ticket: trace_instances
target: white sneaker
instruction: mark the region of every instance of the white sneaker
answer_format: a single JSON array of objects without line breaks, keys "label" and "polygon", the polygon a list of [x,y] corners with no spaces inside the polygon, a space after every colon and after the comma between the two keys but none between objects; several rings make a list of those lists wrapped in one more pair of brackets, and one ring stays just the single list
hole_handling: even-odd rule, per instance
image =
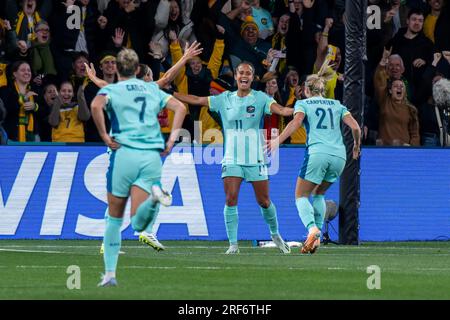
[{"label": "white sneaker", "polygon": [[148,233],[144,231],[139,236],[139,241],[148,245],[157,251],[160,251],[165,250],[165,247],[161,244],[153,233]]},{"label": "white sneaker", "polygon": [[237,244],[232,244],[234,245],[230,245],[229,249],[227,250],[225,254],[239,254],[240,252],[240,251]]},{"label": "white sneaker", "polygon": [[97,287],[112,287],[117,286],[117,282],[115,278],[111,278],[107,277],[104,275],[102,275],[102,278],[100,283],[98,283]]},{"label": "white sneaker", "polygon": [[287,254],[289,254],[291,251],[290,246],[282,239],[280,235],[272,235],[271,237],[273,241],[282,253]]},{"label": "white sneaker", "polygon": [[170,206],[172,203],[172,196],[170,193],[163,189],[158,185],[153,185],[152,188],[152,193],[153,201],[161,203],[164,206]]}]

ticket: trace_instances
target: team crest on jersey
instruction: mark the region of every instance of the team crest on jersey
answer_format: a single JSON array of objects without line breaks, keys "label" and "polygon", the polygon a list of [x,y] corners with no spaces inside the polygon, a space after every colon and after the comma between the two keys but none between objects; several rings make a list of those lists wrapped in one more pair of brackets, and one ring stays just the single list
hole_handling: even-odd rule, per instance
[{"label": "team crest on jersey", "polygon": [[256,109],[254,106],[248,106],[247,109],[247,113],[254,113]]},{"label": "team crest on jersey", "polygon": [[262,18],[261,21],[261,22],[263,25],[267,25],[268,22],[266,18]]}]

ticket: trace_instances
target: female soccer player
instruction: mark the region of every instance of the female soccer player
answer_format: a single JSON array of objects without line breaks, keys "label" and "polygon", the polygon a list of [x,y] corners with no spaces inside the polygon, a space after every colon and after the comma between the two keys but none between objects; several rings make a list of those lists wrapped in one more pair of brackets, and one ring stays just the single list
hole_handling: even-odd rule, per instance
[{"label": "female soccer player", "polygon": [[192,105],[209,106],[211,111],[218,112],[221,117],[225,136],[224,157],[222,163],[222,175],[226,197],[226,203],[224,211],[226,230],[230,245],[227,254],[235,254],[239,253],[237,237],[238,232],[238,217],[237,202],[241,183],[243,179],[252,183],[257,201],[261,208],[261,212],[265,221],[269,226],[272,239],[282,253],[289,253],[290,249],[279,234],[276,209],[269,197],[269,187],[267,171],[263,150],[264,139],[261,135],[260,128],[261,121],[266,114],[276,113],[283,116],[289,116],[293,114],[293,108],[284,108],[263,92],[254,90],[251,87],[255,72],[253,65],[247,62],[241,62],[235,70],[235,78],[237,82],[238,90],[234,92],[226,91],[216,96],[202,97],[175,93],[174,96],[184,102]]},{"label": "female soccer player", "polygon": [[[154,219],[158,210],[158,204],[171,205],[171,196],[162,190],[160,183],[162,165],[160,157],[160,152],[168,153],[172,149],[186,112],[184,105],[176,99],[160,90],[157,84],[136,79],[135,75],[139,64],[138,56],[133,50],[123,49],[117,56],[117,69],[119,77],[119,83],[108,85],[100,90],[91,105],[94,121],[103,140],[110,149],[110,163],[107,174],[107,194],[109,211],[106,220],[106,225],[104,239],[104,259],[106,272],[99,286],[116,286],[116,270],[121,241],[120,227],[123,221],[124,210],[129,196],[131,196],[131,223],[134,230],[141,233]],[[174,112],[173,130],[165,146],[161,133],[157,115],[165,106]],[[103,111],[105,107],[111,122],[111,135],[106,132]]]},{"label": "female soccer player", "polygon": [[[304,123],[307,131],[307,147],[303,164],[297,181],[295,194],[297,207],[301,220],[309,232],[308,236],[301,250],[302,253],[314,253],[320,243],[321,229],[323,224],[326,207],[324,196],[326,191],[340,176],[345,166],[346,160],[346,151],[341,132],[341,120],[352,129],[352,133],[354,140],[353,159],[358,159],[360,152],[360,143],[361,131],[359,125],[346,108],[338,100],[327,99],[323,97],[325,90],[325,81],[319,76],[314,74],[307,77],[305,84],[305,94],[307,99],[297,101],[294,107],[294,118],[280,135],[278,140],[272,140],[269,150],[273,151]],[[309,201],[309,197],[312,193],[313,205]]]}]

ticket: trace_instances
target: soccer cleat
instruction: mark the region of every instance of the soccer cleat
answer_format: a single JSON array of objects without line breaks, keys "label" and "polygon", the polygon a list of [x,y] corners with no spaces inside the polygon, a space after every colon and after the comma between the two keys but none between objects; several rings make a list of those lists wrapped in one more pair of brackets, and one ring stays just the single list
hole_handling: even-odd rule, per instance
[{"label": "soccer cleat", "polygon": [[232,244],[228,249],[225,254],[239,254],[240,252],[240,251],[237,244]]},{"label": "soccer cleat", "polygon": [[139,236],[139,242],[141,242],[148,245],[157,251],[160,251],[165,250],[165,247],[161,244],[153,233],[142,232]]},{"label": "soccer cleat", "polygon": [[[103,255],[104,253],[104,243],[102,242],[100,250],[100,254]],[[119,251],[119,254],[125,254],[125,252],[123,251]]]},{"label": "soccer cleat", "polygon": [[320,240],[321,233],[319,229],[317,227],[313,227],[308,236],[301,249],[301,253],[312,253],[310,252],[314,249],[316,241],[318,238]]},{"label": "soccer cleat", "polygon": [[291,252],[291,250],[288,244],[282,239],[280,235],[276,234],[278,235],[273,235],[271,236],[273,241],[282,253],[287,254]]},{"label": "soccer cleat", "polygon": [[117,286],[117,282],[115,278],[107,278],[106,276],[102,275],[102,278],[101,282],[96,286],[101,287],[112,287]]},{"label": "soccer cleat", "polygon": [[164,206],[170,206],[172,203],[172,195],[167,191],[163,189],[158,185],[156,185],[156,184],[152,186],[152,193],[153,201],[161,203]]},{"label": "soccer cleat", "polygon": [[320,238],[317,238],[315,242],[313,248],[310,252],[312,254],[314,254],[320,246]]}]

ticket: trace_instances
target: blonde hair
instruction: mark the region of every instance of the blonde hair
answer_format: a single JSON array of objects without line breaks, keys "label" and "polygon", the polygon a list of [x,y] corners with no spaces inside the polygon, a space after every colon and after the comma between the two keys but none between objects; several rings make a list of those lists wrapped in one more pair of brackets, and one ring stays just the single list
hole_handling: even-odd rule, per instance
[{"label": "blonde hair", "polygon": [[320,76],[316,74],[312,74],[307,77],[305,83],[305,87],[307,87],[313,96],[317,96],[318,95],[323,96],[325,93],[325,80]]},{"label": "blonde hair", "polygon": [[135,75],[139,65],[139,60],[138,56],[134,50],[130,49],[122,49],[117,56],[116,65],[117,63],[117,70],[120,75],[124,77],[130,77]]}]

